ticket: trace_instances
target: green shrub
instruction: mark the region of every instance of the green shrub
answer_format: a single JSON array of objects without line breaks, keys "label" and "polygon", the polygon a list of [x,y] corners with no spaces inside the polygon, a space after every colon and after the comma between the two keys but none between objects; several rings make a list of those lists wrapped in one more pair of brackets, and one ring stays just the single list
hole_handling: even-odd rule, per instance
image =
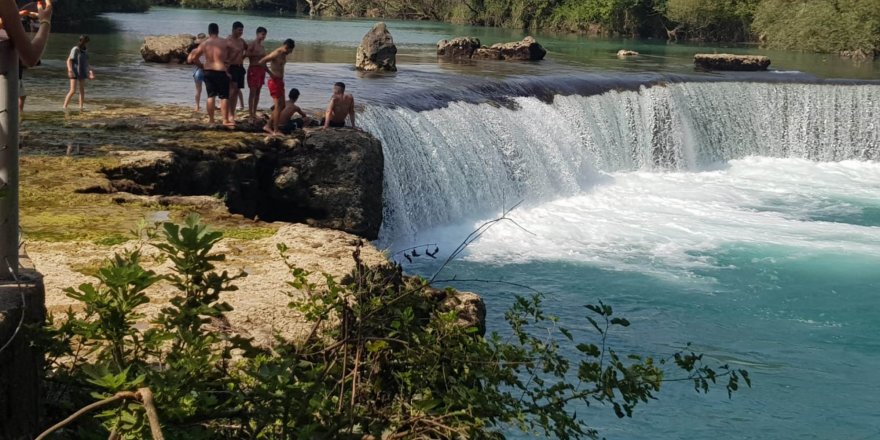
[{"label": "green shrub", "polygon": [[[542,311],[542,296],[518,297],[505,316],[510,332],[483,336],[473,322],[465,322],[447,300],[457,292],[435,290],[423,279],[406,277],[398,265],[368,267],[361,261],[359,247],[354,253],[355,270],[341,281],[325,274],[319,287],[305,270],[291,266],[290,286],[299,292],[290,303],[310,326],[309,335],[294,341],[279,335],[273,347],[258,347],[233,333],[213,330],[231,308],[220,296],[235,291],[235,276],[214,269],[223,256],[211,251],[221,237],[190,216],[183,226],[165,222],[160,229],[161,240],[154,244],[171,264],[172,274],[162,276],[141,267],[139,250],[117,254],[98,273],[96,281],[65,292],[85,306],[82,313],[69,312],[64,320],[51,320],[45,343],[50,359],[47,375],[54,419],[92,402],[145,387],[152,389],[166,439],[252,439],[373,438],[500,439],[502,430],[510,427],[563,439],[598,436],[572,409],[572,403],[605,404],[620,417],[632,416],[634,407],[655,397],[669,368],[682,371],[698,390],[706,391],[718,378],[725,377],[728,393],[737,390],[740,379],[749,385],[748,372],[721,367],[717,371],[702,365],[700,354],[678,353],[668,362],[616,351],[606,338],[613,329],[631,325],[605,304],[585,306],[582,326],[594,330],[592,336],[577,340],[556,318]],[[108,431],[127,439],[149,438],[144,408],[131,400],[121,400],[95,415],[64,428],[70,438],[106,438]],[[142,326],[139,308],[148,302],[146,291],[159,282],[170,283],[177,291],[147,329]]]}]

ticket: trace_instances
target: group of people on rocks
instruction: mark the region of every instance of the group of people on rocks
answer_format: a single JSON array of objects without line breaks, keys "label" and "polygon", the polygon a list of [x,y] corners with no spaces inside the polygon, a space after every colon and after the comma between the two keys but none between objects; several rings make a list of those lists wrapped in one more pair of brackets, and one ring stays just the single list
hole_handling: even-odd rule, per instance
[{"label": "group of people on rocks", "polygon": [[[356,128],[355,120],[354,99],[351,94],[345,94],[345,84],[340,82],[334,83],[333,94],[322,119],[311,119],[296,103],[300,95],[300,91],[293,87],[288,91],[285,84],[285,68],[289,56],[295,49],[295,41],[287,38],[280,47],[268,52],[263,44],[268,32],[264,27],[257,27],[255,38],[250,42],[243,40],[244,26],[241,22],[234,22],[229,36],[223,39],[219,35],[219,26],[212,22],[208,28],[208,35],[200,34],[197,40],[197,46],[188,54],[187,62],[195,65],[194,77],[196,90],[196,112],[201,110],[202,83],[207,93],[207,112],[210,124],[214,124],[218,99],[221,123],[228,127],[235,127],[236,104],[243,101],[243,88],[248,87],[248,118],[254,123],[257,118],[257,111],[263,86],[267,85],[273,104],[271,115],[263,130],[273,135],[286,134],[305,126],[346,127],[346,119],[350,119],[351,127]],[[248,69],[244,67],[244,59],[248,59]],[[296,114],[302,118],[293,119]]]}]

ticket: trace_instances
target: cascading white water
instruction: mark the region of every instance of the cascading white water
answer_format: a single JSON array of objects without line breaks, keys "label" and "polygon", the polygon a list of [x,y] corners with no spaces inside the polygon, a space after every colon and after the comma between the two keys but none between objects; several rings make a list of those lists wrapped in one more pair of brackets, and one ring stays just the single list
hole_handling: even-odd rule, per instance
[{"label": "cascading white water", "polygon": [[825,161],[880,159],[880,85],[717,82],[647,85],[636,91],[613,91],[593,96],[556,96],[551,104],[529,97],[513,98],[513,106],[452,102],[443,108],[418,112],[405,108],[368,107],[361,117],[362,125],[383,142],[385,155],[385,219],[381,239],[409,238],[428,227],[447,224],[482,215],[522,199],[534,203],[582,192],[603,178],[605,172],[628,171],[700,170],[728,160],[752,156],[795,158]]}]

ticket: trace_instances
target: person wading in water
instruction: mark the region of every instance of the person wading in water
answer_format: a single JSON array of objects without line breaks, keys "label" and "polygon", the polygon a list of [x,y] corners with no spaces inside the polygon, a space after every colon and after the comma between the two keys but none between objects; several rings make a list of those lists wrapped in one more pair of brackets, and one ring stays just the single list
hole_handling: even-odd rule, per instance
[{"label": "person wading in water", "polygon": [[78,101],[81,112],[84,107],[85,89],[85,81],[94,79],[94,74],[89,65],[89,56],[87,50],[87,46],[90,41],[90,36],[81,34],[78,45],[73,47],[67,60],[67,72],[70,83],[70,89],[64,100],[63,109],[67,109],[72,98],[78,88],[79,96]]}]

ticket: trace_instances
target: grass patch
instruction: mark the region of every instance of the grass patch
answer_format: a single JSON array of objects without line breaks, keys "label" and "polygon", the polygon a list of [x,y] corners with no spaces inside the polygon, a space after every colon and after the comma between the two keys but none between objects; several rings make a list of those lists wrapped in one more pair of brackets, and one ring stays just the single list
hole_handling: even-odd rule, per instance
[{"label": "grass patch", "polygon": [[242,227],[240,228],[233,228],[221,229],[224,238],[244,240],[257,240],[272,237],[277,231],[277,227]]}]

